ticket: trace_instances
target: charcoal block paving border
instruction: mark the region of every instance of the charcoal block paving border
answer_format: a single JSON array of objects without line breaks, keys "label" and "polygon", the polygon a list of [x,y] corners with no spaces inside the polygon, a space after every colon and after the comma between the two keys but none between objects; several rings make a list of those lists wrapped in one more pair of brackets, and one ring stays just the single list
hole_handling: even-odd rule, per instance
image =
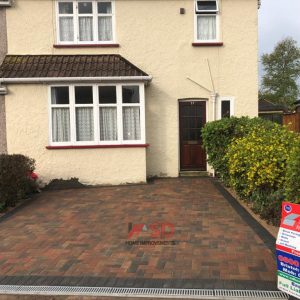
[{"label": "charcoal block paving border", "polygon": [[260,224],[242,205],[224,188],[220,182],[216,180],[212,180],[213,183],[217,189],[223,196],[237,213],[242,219],[246,222],[263,241],[265,244],[272,252],[275,256],[276,242],[276,240],[273,235]]},{"label": "charcoal block paving border", "polygon": [[21,210],[29,205],[33,202],[38,198],[39,194],[33,194],[35,195],[31,195],[30,198],[29,198],[25,200],[16,207],[12,208],[13,209],[9,211],[0,216],[0,223],[4,222],[5,221],[14,215]]},{"label": "charcoal block paving border", "polygon": [[[189,289],[217,289],[240,290],[260,290],[277,291],[277,283],[273,281],[239,280],[226,280],[204,279],[182,279],[178,278],[166,279],[140,278],[127,278],[109,277],[87,276],[49,276],[27,275],[3,276],[0,275],[0,285],[36,286],[69,286],[92,287],[113,287],[136,288],[166,288]],[[217,179],[209,179],[220,193],[249,227],[251,227],[257,235],[261,238],[264,243],[272,252],[275,256],[275,238],[258,222],[248,212],[223,186]],[[0,223],[6,220],[39,198],[36,194],[16,208],[0,217]]]},{"label": "charcoal block paving border", "polygon": [[165,288],[188,289],[213,289],[248,290],[261,290],[276,291],[277,289],[276,282],[270,281],[238,280],[224,280],[202,279],[201,280],[195,279],[158,279],[136,278],[113,278],[105,277],[55,276],[0,276],[0,285],[10,285],[33,286],[69,286],[92,287],[112,287],[135,288]]}]

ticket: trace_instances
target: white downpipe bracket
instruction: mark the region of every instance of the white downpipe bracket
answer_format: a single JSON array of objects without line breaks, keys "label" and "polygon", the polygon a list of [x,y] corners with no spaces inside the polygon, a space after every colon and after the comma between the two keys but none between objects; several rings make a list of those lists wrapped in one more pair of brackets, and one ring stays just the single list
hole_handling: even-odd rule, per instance
[{"label": "white downpipe bracket", "polygon": [[0,84],[0,95],[6,95],[7,93],[7,88],[5,86],[1,86]]}]

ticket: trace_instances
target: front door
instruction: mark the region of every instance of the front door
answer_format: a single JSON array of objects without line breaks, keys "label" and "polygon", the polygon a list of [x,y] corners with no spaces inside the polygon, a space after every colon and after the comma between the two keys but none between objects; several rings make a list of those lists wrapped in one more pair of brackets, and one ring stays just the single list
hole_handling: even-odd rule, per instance
[{"label": "front door", "polygon": [[206,154],[204,149],[202,145],[202,141],[201,130],[206,122],[206,101],[183,101],[179,102],[180,136],[180,164],[181,170],[195,170],[206,171]]}]

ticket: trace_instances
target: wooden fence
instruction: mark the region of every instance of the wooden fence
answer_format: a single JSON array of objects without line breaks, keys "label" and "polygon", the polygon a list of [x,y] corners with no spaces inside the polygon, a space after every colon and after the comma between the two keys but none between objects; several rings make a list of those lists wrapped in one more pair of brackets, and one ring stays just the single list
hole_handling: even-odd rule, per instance
[{"label": "wooden fence", "polygon": [[292,131],[299,132],[300,134],[300,112],[295,112],[297,113],[285,114],[283,116],[283,125],[289,126],[287,127]]}]

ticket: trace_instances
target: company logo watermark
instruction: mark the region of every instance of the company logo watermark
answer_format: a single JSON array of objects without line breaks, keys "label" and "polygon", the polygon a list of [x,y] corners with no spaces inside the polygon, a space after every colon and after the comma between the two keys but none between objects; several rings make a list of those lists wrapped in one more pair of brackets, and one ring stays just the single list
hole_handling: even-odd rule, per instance
[{"label": "company logo watermark", "polygon": [[173,239],[175,232],[175,228],[174,224],[166,222],[156,222],[151,224],[140,223],[138,224],[128,223],[128,239],[125,244],[132,245],[147,245],[151,246],[160,245],[175,245],[179,243]]}]

